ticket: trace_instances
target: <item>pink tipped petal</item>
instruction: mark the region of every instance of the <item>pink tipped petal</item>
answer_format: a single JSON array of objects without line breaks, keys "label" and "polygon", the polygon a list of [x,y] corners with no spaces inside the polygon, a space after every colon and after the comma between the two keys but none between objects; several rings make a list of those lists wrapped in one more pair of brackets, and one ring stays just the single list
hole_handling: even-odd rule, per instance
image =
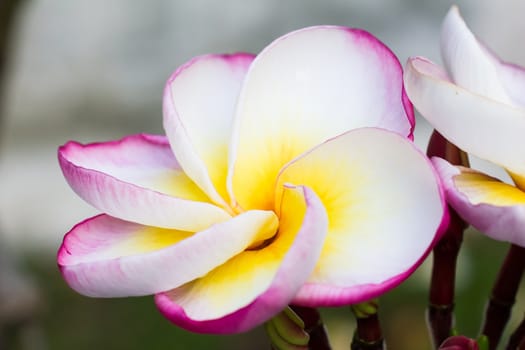
[{"label": "pink tipped petal", "polygon": [[477,229],[494,239],[504,241],[508,241],[521,246],[525,246],[525,202],[525,193],[517,188],[474,170],[461,167],[455,167],[439,157],[432,160],[444,183],[448,201],[464,219]]},{"label": "pink tipped petal", "polygon": [[[277,187],[287,182],[304,184],[318,195],[326,209],[329,221],[328,234],[318,263],[308,282],[299,292],[294,302],[305,306],[335,306],[362,302],[383,293],[408,277],[420,263],[441,233],[442,227],[447,221],[444,198],[438,179],[429,160],[409,141],[395,133],[376,128],[362,128],[345,133],[322,144],[293,161],[284,168],[278,178]],[[282,202],[278,191],[276,205]]]},{"label": "pink tipped petal", "polygon": [[403,90],[402,68],[394,54],[376,38],[364,31],[334,26],[321,26],[303,29],[289,34],[276,40],[257,56],[248,73],[239,100],[230,153],[230,189],[238,200],[238,204],[244,208],[271,208],[273,204],[271,195],[275,178],[282,166],[303,152],[328,139],[351,129],[367,126],[375,126],[394,131],[406,137],[411,137],[414,123],[413,110]]},{"label": "pink tipped petal", "polygon": [[[523,137],[525,130],[525,109],[515,107],[478,95],[453,84],[444,78],[445,74],[440,68],[428,60],[416,57],[409,59],[405,73],[405,85],[408,94],[414,104],[421,114],[443,135],[450,141],[465,151],[502,166],[516,174],[525,174],[525,137]],[[489,140],[497,140],[497,142],[486,142]]]},{"label": "pink tipped petal", "polygon": [[194,234],[188,232],[155,228],[127,222],[104,215],[97,216],[77,225],[66,235],[58,253],[58,263],[65,279],[72,288],[84,295],[99,297],[115,297],[145,295],[157,293],[177,287],[202,276],[245,249],[254,241],[270,232],[274,233],[278,224],[277,218],[273,212],[257,211],[250,211],[239,215],[226,222],[214,225],[206,230]]},{"label": "pink tipped petal", "polygon": [[445,65],[455,83],[471,91],[490,98],[517,106],[525,107],[525,69],[516,65],[510,64],[503,61],[477,39],[467,26],[461,16],[457,7],[453,6],[445,18],[442,28],[441,43],[441,49]]},{"label": "pink tipped petal", "polygon": [[280,221],[279,233],[269,245],[253,250],[243,252],[201,279],[169,292],[157,294],[155,300],[161,312],[175,324],[194,332],[219,334],[243,332],[263,323],[286,307],[301,286],[310,274],[318,258],[326,232],[327,219],[325,209],[314,192],[307,188],[287,186]]},{"label": "pink tipped petal", "polygon": [[525,69],[519,66],[499,61],[498,69],[500,73],[500,77],[506,89],[507,93],[512,100],[514,104],[525,108]]},{"label": "pink tipped petal", "polygon": [[242,82],[248,68],[253,60],[253,56],[248,54],[236,54],[232,55],[209,55],[197,57],[181,67],[169,78],[164,91],[164,126],[174,152],[186,174],[215,202],[219,204],[225,204],[226,193],[227,151],[231,135],[232,121],[237,100]]},{"label": "pink tipped petal", "polygon": [[214,223],[229,219],[230,215],[220,208],[208,202],[207,196],[184,174],[174,157],[166,138],[161,136],[143,135],[134,135],[117,141],[84,145],[74,142],[70,142],[61,147],[58,154],[60,165],[65,177],[72,188],[79,196],[99,210],[116,217],[141,224],[192,231],[202,230]]},{"label": "pink tipped petal", "polygon": [[502,82],[497,63],[479,42],[466,25],[459,12],[457,6],[453,6],[450,10],[445,18],[442,26],[441,41],[441,46],[442,56],[446,67],[453,81],[460,86],[475,93],[498,101],[504,103],[512,103]]}]

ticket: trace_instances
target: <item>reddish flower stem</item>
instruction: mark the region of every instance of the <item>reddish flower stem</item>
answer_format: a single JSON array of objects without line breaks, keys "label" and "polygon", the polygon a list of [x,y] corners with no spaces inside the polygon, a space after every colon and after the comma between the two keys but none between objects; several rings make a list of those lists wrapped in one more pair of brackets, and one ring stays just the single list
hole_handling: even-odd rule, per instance
[{"label": "reddish flower stem", "polygon": [[[448,228],[441,240],[437,243],[433,250],[433,262],[430,286],[429,305],[427,311],[427,321],[434,346],[434,348],[438,348],[443,341],[451,335],[454,319],[453,313],[454,307],[455,286],[456,264],[463,238],[463,233],[468,224],[463,221],[452,208],[449,207],[450,221]],[[468,166],[468,159],[465,153],[449,142],[440,134],[435,130],[430,139],[427,153],[429,157],[436,156],[443,158],[455,165],[459,165]]]},{"label": "reddish flower stem", "polygon": [[290,306],[295,313],[302,319],[305,324],[305,330],[310,336],[309,349],[314,350],[331,350],[331,348],[324,324],[322,322],[320,314],[317,309],[311,308],[292,305]]},{"label": "reddish flower stem", "polygon": [[496,349],[504,329],[509,319],[521,278],[525,269],[525,248],[512,244],[501,267],[496,281],[493,287],[492,294],[486,310],[484,324],[481,332],[488,337],[490,350]]},{"label": "reddish flower stem", "polygon": [[444,236],[433,249],[433,262],[430,288],[429,303],[427,311],[427,321],[432,337],[434,348],[438,348],[441,343],[451,335],[454,319],[453,313],[454,307],[456,263],[463,237],[463,232],[467,225],[459,217],[454,210],[450,209],[450,214],[451,218],[449,226]]},{"label": "reddish flower stem", "polygon": [[508,350],[525,349],[525,316],[524,318],[520,324],[512,334],[509,339],[508,346],[507,344],[506,350]]},{"label": "reddish flower stem", "polygon": [[357,317],[357,328],[354,334],[351,345],[351,350],[381,350],[385,349],[384,345],[384,341],[377,312],[362,318]]}]

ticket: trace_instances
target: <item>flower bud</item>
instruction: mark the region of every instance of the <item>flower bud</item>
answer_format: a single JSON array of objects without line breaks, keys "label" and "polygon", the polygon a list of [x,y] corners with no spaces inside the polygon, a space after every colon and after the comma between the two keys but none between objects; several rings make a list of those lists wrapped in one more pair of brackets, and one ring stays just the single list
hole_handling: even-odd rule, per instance
[{"label": "flower bud", "polygon": [[439,348],[439,350],[479,350],[478,344],[477,344],[476,340],[463,336],[451,336],[444,341]]}]

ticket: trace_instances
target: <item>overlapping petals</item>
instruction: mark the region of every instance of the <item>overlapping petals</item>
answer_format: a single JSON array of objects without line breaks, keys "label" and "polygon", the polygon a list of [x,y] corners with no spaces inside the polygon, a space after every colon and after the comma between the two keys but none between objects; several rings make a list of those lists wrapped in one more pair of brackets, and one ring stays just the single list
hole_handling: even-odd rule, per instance
[{"label": "overlapping petals", "polygon": [[309,306],[338,305],[360,302],[385,292],[407,278],[429,251],[446,219],[442,190],[430,162],[411,143],[414,120],[413,109],[403,89],[401,66],[390,50],[365,31],[339,27],[325,26],[302,29],[278,39],[256,57],[246,54],[200,56],[181,67],[168,80],[164,94],[164,126],[167,136],[136,135],[116,142],[86,145],[70,142],[59,149],[60,164],[71,187],[85,200],[105,213],[76,225],[66,236],[57,257],[64,278],[76,290],[86,295],[108,297],[153,294],[159,310],[177,325],[196,332],[228,333],[245,331],[271,318],[292,301]]},{"label": "overlapping petals", "polygon": [[378,127],[397,132],[403,136],[411,138],[414,125],[413,109],[403,90],[402,71],[397,59],[390,50],[369,33],[354,29],[327,26],[303,29],[284,36],[270,45],[258,55],[249,71],[238,103],[233,138],[230,150],[230,168],[229,179],[230,193],[234,194],[234,205],[245,209],[258,208],[272,208],[272,196],[275,179],[282,166],[295,157],[328,139],[349,130],[361,127]]},{"label": "overlapping petals", "polygon": [[[211,226],[207,229],[194,234],[189,232],[156,228],[127,222],[104,215],[95,217],[78,225],[66,235],[58,259],[62,273],[72,288],[85,295],[101,297],[146,295],[169,289],[193,280],[207,273],[219,264],[225,263],[233,256],[243,251],[253,243],[272,237],[278,226],[277,217],[270,211],[248,211],[237,216],[228,221]],[[194,254],[204,250],[207,254]],[[236,230],[242,230],[243,235],[238,234]],[[209,247],[215,248],[208,252]]]},{"label": "overlapping petals", "polygon": [[441,44],[443,58],[447,71],[426,59],[419,57],[409,59],[404,76],[406,88],[411,100],[424,117],[447,139],[465,151],[504,167],[515,181],[517,188],[502,183],[485,175],[459,168],[454,169],[439,162],[438,170],[443,178],[450,202],[459,213],[474,226],[494,238],[523,245],[525,241],[525,232],[517,232],[525,223],[519,199],[525,188],[525,140],[523,136],[525,131],[525,69],[503,62],[478,41],[465,24],[457,8],[453,7],[446,16],[443,24]]},{"label": "overlapping petals", "polygon": [[525,84],[525,70],[518,66],[504,62],[478,40],[469,29],[461,16],[457,7],[453,6],[445,18],[443,23],[441,37],[441,47],[442,57],[446,68],[455,83],[472,92],[500,102],[517,106],[525,107],[525,95],[523,91]]},{"label": "overlapping petals", "polygon": [[446,189],[447,199],[450,203],[464,218],[468,222],[473,224],[476,228],[490,237],[499,240],[512,242],[521,246],[525,246],[525,235],[523,231],[525,220],[525,192],[516,187],[502,182],[492,177],[471,169],[453,166],[442,159],[436,157],[433,161],[442,179]]},{"label": "overlapping petals", "polygon": [[[319,195],[328,213],[328,234],[318,263],[313,273],[295,298],[295,302],[303,305],[316,306],[320,305],[335,306],[361,302],[376,297],[408,277],[426,255],[427,251],[440,236],[429,230],[428,226],[436,228],[442,226],[444,204],[440,187],[428,159],[398,134],[375,128],[361,128],[343,134],[320,145],[285,166],[278,177],[277,185],[288,182],[305,184]],[[423,193],[434,200],[424,201],[420,200]],[[412,218],[415,212],[420,215],[417,221]],[[280,202],[278,190],[276,205]]]},{"label": "overlapping petals", "polygon": [[69,184],[80,197],[99,210],[121,219],[146,225],[192,231],[194,232],[208,227],[214,223],[227,220],[231,217],[226,211],[210,203],[207,197],[182,170],[170,149],[167,139],[163,136],[137,135],[127,137],[119,141],[86,145],[70,142],[60,148],[58,156],[63,173]]},{"label": "overlapping petals", "polygon": [[254,56],[249,54],[236,54],[232,55],[208,55],[195,58],[181,67],[169,78],[165,88],[163,101],[164,127],[175,155],[187,175],[216,203],[225,205],[228,147],[230,140],[235,107],[243,80]]},{"label": "overlapping petals", "polygon": [[181,287],[156,296],[156,302],[161,312],[169,319],[181,326],[192,331],[210,333],[228,333],[244,331],[265,321],[282,310],[287,305],[310,274],[318,259],[326,233],[327,217],[323,205],[313,191],[304,187],[294,187],[287,185],[284,190],[279,232],[272,243],[265,248],[256,250],[250,250],[238,255],[201,278]]}]

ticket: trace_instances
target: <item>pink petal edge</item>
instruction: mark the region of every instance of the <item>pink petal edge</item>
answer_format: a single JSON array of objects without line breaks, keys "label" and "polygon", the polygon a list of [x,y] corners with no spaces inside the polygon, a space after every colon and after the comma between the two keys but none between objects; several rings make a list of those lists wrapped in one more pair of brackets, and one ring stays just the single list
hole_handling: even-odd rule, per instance
[{"label": "pink petal edge", "polygon": [[196,62],[204,60],[214,60],[219,59],[223,60],[227,62],[233,66],[237,66],[241,67],[250,65],[255,57],[255,55],[251,53],[243,52],[236,52],[238,53],[226,54],[209,54],[197,56],[191,59],[187,62],[177,68],[173,74],[169,77],[166,83],[166,86],[169,86],[182,72],[195,64]]},{"label": "pink petal edge", "polygon": [[[405,136],[412,141],[414,140],[415,118],[414,108],[405,90],[403,82],[403,67],[396,55],[391,49],[380,40],[370,33],[362,29],[356,28],[351,28],[340,26],[319,26],[322,27],[328,27],[337,28],[348,32],[350,35],[355,37],[359,40],[364,42],[374,48],[377,52],[381,52],[385,58],[385,62],[389,61],[390,63],[395,65],[396,69],[399,73],[399,77],[401,88],[401,100],[410,126],[409,133]],[[302,29],[303,30],[307,30],[307,28]],[[315,28],[314,26],[309,28]],[[287,35],[293,34],[291,33]]]},{"label": "pink petal edge", "polygon": [[364,302],[382,295],[396,287],[410,277],[424,261],[430,253],[435,245],[441,238],[447,229],[449,220],[449,214],[447,210],[439,227],[436,236],[432,243],[420,258],[407,270],[379,284],[364,284],[346,288],[342,287],[306,283],[299,291],[293,301],[293,304],[310,307],[332,307],[350,305]]},{"label": "pink petal edge", "polygon": [[433,240],[425,251],[417,261],[405,271],[388,279],[381,283],[362,284],[349,287],[342,287],[331,285],[312,283],[305,283],[293,300],[293,304],[310,307],[333,307],[349,305],[364,302],[377,297],[387,292],[400,284],[413,274],[424,261],[437,243],[444,235],[448,227],[450,220],[450,216],[447,205],[444,185],[437,170],[431,161],[422,151],[415,147],[415,150],[421,154],[426,159],[434,174],[438,187],[443,213],[441,221],[436,229],[436,233]]},{"label": "pink petal edge", "polygon": [[525,108],[525,67],[519,65],[514,63],[505,61],[497,56],[492,50],[480,43],[481,46],[493,61],[500,73],[501,82],[507,93],[514,103],[520,107]]},{"label": "pink petal edge", "polygon": [[[288,33],[276,39],[262,51],[259,55],[271,50],[273,46],[278,45],[281,41],[285,40],[289,37],[305,31],[313,31],[321,29],[336,29],[347,33],[350,37],[349,39],[361,42],[363,45],[367,45],[373,50],[383,56],[385,66],[390,64],[395,67],[395,72],[399,73],[398,77],[394,76],[390,79],[393,80],[398,79],[401,90],[401,96],[400,96],[406,116],[410,126],[408,134],[404,136],[411,140],[414,140],[415,116],[414,108],[405,90],[403,82],[403,66],[393,51],[380,40],[370,33],[360,28],[352,28],[343,26],[331,25],[320,25],[307,27]],[[250,72],[246,75],[249,76]],[[384,128],[389,130],[389,128]]]},{"label": "pink petal edge", "polygon": [[[212,226],[202,231],[192,234],[183,233],[180,241],[150,251],[140,252],[140,248],[127,247],[126,252],[111,250],[129,238],[147,227],[118,219],[102,214],[88,219],[76,225],[65,236],[57,254],[57,262],[64,278],[71,288],[84,295],[96,297],[118,297],[148,295],[172,289],[200,277],[248,247],[258,233],[261,226],[266,226],[269,220],[274,220],[277,226],[277,218],[273,212],[249,211],[238,215],[230,220]],[[238,231],[244,232],[239,236]]]},{"label": "pink petal edge", "polygon": [[401,96],[402,103],[408,120],[410,125],[410,129],[408,135],[405,136],[412,141],[414,140],[415,118],[414,108],[405,90],[403,79],[403,67],[396,55],[391,49],[380,40],[367,31],[357,28],[352,28],[338,27],[345,30],[357,37],[361,40],[365,40],[378,51],[382,51],[385,56],[392,62],[393,62],[400,73],[400,83],[402,87]]},{"label": "pink petal edge", "polygon": [[[185,128],[182,120],[177,111],[171,92],[171,85],[181,74],[199,62],[211,60],[218,60],[226,62],[234,69],[238,69],[247,71],[255,56],[249,53],[236,53],[232,54],[212,54],[197,56],[187,62],[178,68],[168,79],[165,85],[163,95],[163,123],[164,129],[169,138],[172,149],[179,161],[186,174],[216,203],[222,206],[226,206],[227,204],[217,191],[214,186],[208,172],[207,166],[201,158],[192,143],[191,137]],[[203,97],[203,103],[207,100]],[[233,111],[231,117],[233,120]]]},{"label": "pink petal edge", "polygon": [[453,177],[461,172],[458,169],[443,159],[434,156],[432,160],[442,177],[448,201],[461,217],[482,233],[491,238],[500,241],[507,241],[520,246],[525,247],[525,235],[523,229],[525,225],[525,205],[501,206],[497,206],[486,203],[474,204],[470,203],[469,199],[455,187]]},{"label": "pink petal edge", "polygon": [[[87,168],[75,163],[76,157],[94,157],[88,152],[108,149],[123,153],[122,157],[111,161],[124,165],[133,161],[133,157],[138,155],[127,150],[127,146],[140,146],[158,148],[154,158],[143,157],[145,162],[142,166],[146,167],[157,162],[167,168],[180,169],[169,147],[166,137],[155,135],[139,134],[128,136],[120,140],[105,142],[100,142],[83,145],[77,142],[71,141],[60,147],[58,151],[58,160],[63,173],[71,188],[84,200],[99,210],[115,217],[125,220],[147,225],[191,231],[199,231],[214,223],[229,219],[230,215],[220,208],[210,203],[179,198],[120,179],[95,168]],[[198,223],[194,220],[198,213],[201,218]],[[107,152],[103,157],[110,156],[111,152]]]}]

